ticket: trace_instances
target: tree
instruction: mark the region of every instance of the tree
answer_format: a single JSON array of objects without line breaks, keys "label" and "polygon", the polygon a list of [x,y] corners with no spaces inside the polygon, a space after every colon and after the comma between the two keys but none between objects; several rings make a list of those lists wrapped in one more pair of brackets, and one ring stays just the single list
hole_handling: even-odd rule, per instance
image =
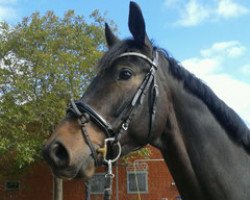
[{"label": "tree", "polygon": [[103,25],[105,18],[96,10],[91,14],[87,20],[82,16],[77,15],[71,10],[65,14],[63,18],[60,18],[50,11],[43,16],[38,13],[34,13],[29,17],[25,18],[15,26],[11,27],[6,23],[0,21],[0,100],[1,104],[0,111],[0,170],[0,178],[6,173],[14,172],[32,163],[40,158],[40,152],[43,142],[47,136],[51,134],[59,120],[64,116],[66,107],[71,96],[79,98],[82,94],[93,73],[93,68],[105,49],[105,45]]}]

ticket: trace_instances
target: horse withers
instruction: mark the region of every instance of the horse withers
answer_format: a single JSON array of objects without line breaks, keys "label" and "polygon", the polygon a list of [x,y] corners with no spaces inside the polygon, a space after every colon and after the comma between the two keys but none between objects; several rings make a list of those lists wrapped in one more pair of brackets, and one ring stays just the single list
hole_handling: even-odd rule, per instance
[{"label": "horse withers", "polygon": [[94,175],[95,169],[104,159],[99,149],[103,147],[106,138],[114,138],[114,144],[120,144],[122,153],[124,155],[147,144],[151,144],[160,150],[171,172],[183,200],[250,200],[250,131],[238,115],[214,94],[212,90],[201,81],[182,67],[175,59],[169,56],[167,52],[152,45],[147,35],[144,19],[140,8],[136,3],[130,2],[129,29],[132,35],[132,39],[120,40],[114,35],[106,23],[105,34],[107,42],[109,48],[100,61],[98,67],[98,72],[79,101],[72,101],[66,115],[47,142],[43,150],[43,154],[55,175],[59,177],[68,179],[79,178],[87,179]]}]

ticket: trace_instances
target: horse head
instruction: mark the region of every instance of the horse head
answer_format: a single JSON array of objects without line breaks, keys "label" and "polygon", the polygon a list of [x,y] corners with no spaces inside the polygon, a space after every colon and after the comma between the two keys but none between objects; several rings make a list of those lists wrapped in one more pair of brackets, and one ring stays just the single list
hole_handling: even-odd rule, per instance
[{"label": "horse head", "polygon": [[118,39],[114,34],[108,24],[105,25],[105,35],[108,46],[108,50],[98,64],[98,72],[79,101],[72,101],[65,118],[63,119],[47,142],[43,150],[43,154],[53,171],[57,176],[70,179],[75,177],[84,178],[89,178],[94,174],[95,168],[103,158],[99,150],[103,146],[106,138],[114,138],[114,146],[121,145],[122,156],[149,143],[155,139],[160,129],[164,129],[159,125],[155,126],[155,121],[160,122],[164,115],[163,113],[156,115],[157,100],[157,94],[161,87],[157,82],[157,68],[158,56],[153,47],[147,35],[144,19],[141,11],[137,3],[131,2],[128,22],[130,31],[133,37],[131,39],[123,40]]}]

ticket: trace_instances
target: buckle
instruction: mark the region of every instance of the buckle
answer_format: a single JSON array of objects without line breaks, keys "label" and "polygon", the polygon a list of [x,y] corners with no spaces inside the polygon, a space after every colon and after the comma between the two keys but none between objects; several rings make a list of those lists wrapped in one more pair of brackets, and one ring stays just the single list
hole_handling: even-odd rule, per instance
[{"label": "buckle", "polygon": [[90,117],[88,113],[84,113],[78,118],[78,122],[80,126],[83,126],[90,121]]},{"label": "buckle", "polygon": [[129,124],[126,122],[122,124],[122,128],[126,131],[127,131]]},{"label": "buckle", "polygon": [[[115,138],[113,137],[109,138],[106,138],[104,142],[104,147],[102,148],[97,149],[97,152],[102,154],[105,162],[108,163],[112,163],[116,162],[119,158],[121,154],[121,146],[119,142],[120,141],[116,141]],[[115,142],[115,141],[117,142],[114,144],[116,144],[118,148],[118,152],[116,156],[117,157],[111,158],[113,159],[109,159],[107,158],[108,146],[109,146],[108,143],[113,142]]]}]

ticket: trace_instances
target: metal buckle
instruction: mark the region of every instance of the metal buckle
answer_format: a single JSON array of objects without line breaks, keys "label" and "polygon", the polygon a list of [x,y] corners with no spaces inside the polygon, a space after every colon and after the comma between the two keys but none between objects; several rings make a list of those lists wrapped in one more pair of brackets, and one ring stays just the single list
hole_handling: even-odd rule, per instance
[{"label": "metal buckle", "polygon": [[115,140],[115,138],[111,137],[113,138],[106,138],[104,142],[104,147],[97,150],[98,152],[103,154],[104,160],[108,165],[108,171],[106,175],[105,173],[105,178],[109,177],[110,178],[114,178],[115,175],[113,174],[112,169],[112,163],[116,162],[120,157],[121,153],[121,146],[119,142],[120,141],[117,141],[118,149],[118,153],[116,157],[112,159],[107,159],[107,154],[108,142],[114,142]]},{"label": "metal buckle", "polygon": [[123,122],[122,127],[126,132],[128,128],[128,123],[124,123]]},{"label": "metal buckle", "polygon": [[107,159],[107,154],[108,142],[114,142],[115,140],[115,138],[113,137],[110,138],[106,138],[104,142],[104,147],[102,148],[100,148],[97,150],[98,152],[103,154],[104,160],[107,163],[111,162],[112,163],[116,162],[119,158],[121,154],[121,146],[118,140],[116,143],[118,146],[118,153],[116,157],[112,159]]}]

